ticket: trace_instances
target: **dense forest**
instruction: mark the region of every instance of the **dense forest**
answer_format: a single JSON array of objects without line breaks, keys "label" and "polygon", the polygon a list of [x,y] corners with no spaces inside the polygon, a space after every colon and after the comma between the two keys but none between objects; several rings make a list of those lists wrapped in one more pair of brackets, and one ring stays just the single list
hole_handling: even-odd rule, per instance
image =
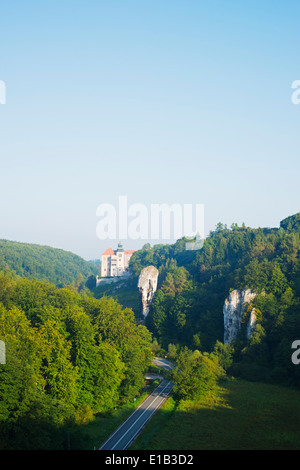
[{"label": "dense forest", "polygon": [[[146,245],[132,256],[130,267],[136,277],[144,266],[152,264],[159,269],[159,285],[152,307],[152,311],[146,319],[146,325],[153,334],[158,345],[175,356],[182,347],[210,353],[217,349],[234,375],[255,380],[271,380],[300,385],[300,370],[291,361],[291,343],[300,338],[300,212],[282,221],[279,228],[262,228],[254,229],[234,224],[229,228],[225,225],[219,223],[214,231],[207,237],[201,250],[187,252],[184,238],[171,245]],[[243,327],[239,336],[231,345],[222,345],[224,331],[223,308],[224,302],[231,290],[250,288],[257,296],[245,315],[254,307],[258,313],[257,326],[250,340],[246,342]]]},{"label": "dense forest", "polygon": [[0,273],[0,338],[6,344],[6,364],[0,365],[0,449],[60,449],[67,448],[65,429],[69,426],[89,422],[96,413],[109,413],[114,407],[133,399],[144,385],[144,375],[149,366],[151,347],[151,335],[144,326],[137,326],[132,310],[123,308],[115,300],[104,297],[99,300],[83,291],[79,293],[70,288],[58,288],[51,283],[19,278],[11,272]]},{"label": "dense forest", "polygon": [[68,285],[74,282],[80,274],[86,279],[98,273],[99,267],[94,263],[90,263],[82,258],[70,252],[63,250],[40,245],[16,242],[5,240],[0,240],[0,270],[9,269],[16,272],[17,275],[31,279],[43,280],[51,282],[58,286]]},{"label": "dense forest", "polygon": [[[201,250],[186,250],[186,240],[182,239],[171,245],[147,245],[133,254],[130,263],[132,277],[118,288],[111,286],[104,291],[94,285],[93,266],[70,254],[51,249],[1,241],[0,258],[0,338],[6,344],[6,364],[0,365],[0,449],[68,449],[66,429],[89,422],[98,413],[108,414],[116,407],[132,399],[143,389],[145,372],[150,366],[151,352],[167,354],[176,364],[173,374],[175,400],[190,398],[199,400],[208,390],[213,390],[217,382],[225,373],[250,380],[277,382],[300,387],[300,367],[293,364],[291,360],[293,342],[300,339],[300,213],[282,221],[279,228],[251,228],[234,224],[230,227],[220,224],[208,235]],[[239,336],[230,344],[223,344],[224,327],[223,318],[224,301],[232,290],[249,288],[257,294],[251,305],[247,306]],[[154,264],[159,270],[159,284],[150,312],[143,326],[139,323],[130,305],[135,305],[138,298],[137,281],[141,269]],[[249,341],[245,335],[245,327],[252,308],[257,311],[257,325]],[[76,437],[71,437],[76,448]]]}]

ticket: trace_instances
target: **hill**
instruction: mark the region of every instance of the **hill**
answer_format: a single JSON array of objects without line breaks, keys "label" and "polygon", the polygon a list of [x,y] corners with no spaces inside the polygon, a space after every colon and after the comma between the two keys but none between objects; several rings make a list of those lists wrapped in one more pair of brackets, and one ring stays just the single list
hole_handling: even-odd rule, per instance
[{"label": "hill", "polygon": [[[232,346],[233,362],[232,368],[235,374],[251,380],[274,380],[287,383],[300,384],[300,371],[291,363],[291,345],[293,341],[300,339],[300,213],[282,220],[279,228],[252,228],[235,224],[230,227],[219,223],[206,239],[202,249],[195,251],[187,251],[184,238],[171,245],[147,246],[133,254],[129,266],[136,277],[141,269],[151,264],[159,269],[159,285],[152,307],[152,311],[146,319],[146,325],[157,340],[160,346],[166,350],[170,347],[178,350],[184,346],[204,352],[212,352],[218,342],[223,342],[224,328],[223,305],[230,292],[235,289],[249,289],[258,294],[250,307],[256,309],[258,316],[256,329],[250,341],[246,341],[243,330]],[[247,318],[243,319],[245,326]]]},{"label": "hill", "polygon": [[30,279],[43,280],[51,282],[58,286],[70,284],[76,280],[80,274],[86,279],[90,276],[95,275],[98,271],[95,265],[72,253],[67,251],[46,246],[18,242],[5,240],[0,240],[0,270],[7,269],[14,271],[18,276]]},{"label": "hill", "polygon": [[[144,326],[137,325],[132,310],[122,308],[115,300],[104,298],[97,300],[91,295],[82,295],[69,288],[59,288],[48,282],[11,277],[6,273],[0,273],[0,340],[5,342],[6,350],[6,360],[0,366],[0,450],[54,449],[59,450],[69,448],[66,439],[69,426],[84,425],[93,419],[96,414],[106,415],[120,405],[130,402],[140,393],[145,384],[145,373],[150,364],[151,336]],[[72,436],[72,442],[75,446],[76,437]]]},{"label": "hill", "polygon": [[131,277],[122,279],[121,278],[116,282],[109,284],[99,284],[96,288],[92,289],[95,298],[100,299],[104,296],[111,297],[117,301],[125,308],[131,308],[137,319],[140,315],[140,303],[138,290],[137,285],[137,279],[136,275]]}]

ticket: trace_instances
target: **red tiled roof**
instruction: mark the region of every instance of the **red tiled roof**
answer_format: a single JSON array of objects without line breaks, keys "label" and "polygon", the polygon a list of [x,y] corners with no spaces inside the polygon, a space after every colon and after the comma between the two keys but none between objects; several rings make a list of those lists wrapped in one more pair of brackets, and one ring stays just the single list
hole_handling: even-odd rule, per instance
[{"label": "red tiled roof", "polygon": [[110,256],[115,255],[115,252],[111,249],[113,248],[108,248],[102,255],[106,256]]},{"label": "red tiled roof", "polygon": [[[116,255],[116,253],[112,248],[108,248],[102,255],[107,256],[112,256]],[[128,255],[132,255],[135,251],[136,250],[124,250],[124,254]]]}]

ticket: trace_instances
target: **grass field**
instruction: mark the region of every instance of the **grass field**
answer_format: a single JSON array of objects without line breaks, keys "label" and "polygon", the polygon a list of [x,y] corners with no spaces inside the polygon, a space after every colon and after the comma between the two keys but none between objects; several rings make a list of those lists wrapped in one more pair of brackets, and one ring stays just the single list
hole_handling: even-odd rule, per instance
[{"label": "grass field", "polygon": [[135,450],[147,449],[156,450],[238,450],[270,450],[291,449],[300,450],[300,391],[280,386],[249,382],[238,380],[234,380],[225,383],[218,391],[216,396],[207,397],[203,403],[183,402],[177,408],[171,397],[151,420],[143,432],[133,444],[130,449]]},{"label": "grass field", "polygon": [[139,294],[137,286],[137,278],[131,278],[125,279],[120,278],[118,282],[110,284],[106,284],[100,285],[95,289],[94,294],[96,298],[100,298],[103,296],[112,297],[116,300],[125,308],[131,308],[134,312],[137,317],[140,315],[140,311],[141,307],[140,305]]}]

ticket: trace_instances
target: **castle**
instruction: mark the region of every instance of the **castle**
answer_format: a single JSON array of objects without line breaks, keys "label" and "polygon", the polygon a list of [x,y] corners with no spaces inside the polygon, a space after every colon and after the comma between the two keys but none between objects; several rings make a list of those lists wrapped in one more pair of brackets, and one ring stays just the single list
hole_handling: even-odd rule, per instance
[{"label": "castle", "polygon": [[131,257],[135,250],[124,250],[122,245],[120,242],[116,251],[112,250],[112,248],[108,248],[102,255],[101,264],[101,278],[110,277],[120,277],[128,275],[129,261]]}]

